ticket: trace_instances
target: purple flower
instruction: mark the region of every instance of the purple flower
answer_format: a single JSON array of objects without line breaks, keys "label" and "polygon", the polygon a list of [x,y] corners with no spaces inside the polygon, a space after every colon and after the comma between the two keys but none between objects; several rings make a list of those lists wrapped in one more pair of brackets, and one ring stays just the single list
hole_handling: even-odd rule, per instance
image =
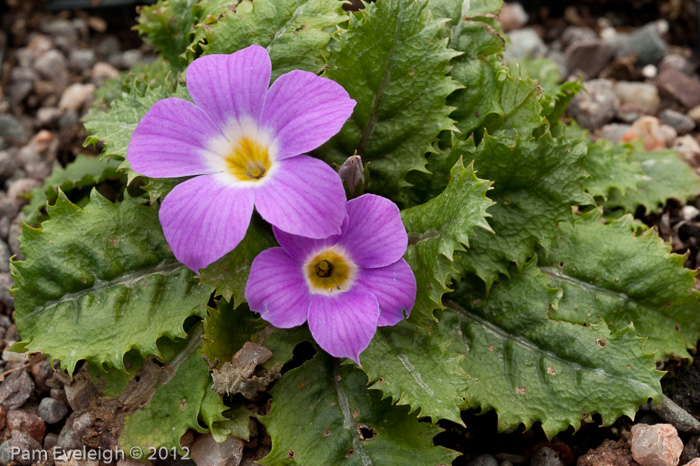
[{"label": "purple flower", "polygon": [[174,97],[158,101],[141,120],[133,135],[126,158],[135,171],[152,178],[166,178],[199,175],[176,186],[165,198],[160,209],[160,221],[166,238],[177,259],[196,272],[234,249],[246,234],[254,206],[265,220],[285,232],[315,238],[323,238],[339,233],[345,214],[345,195],[339,176],[324,162],[302,154],[318,147],[338,132],[351,114],[356,103],[339,84],[309,72],[295,70],[279,77],[270,88],[271,64],[267,50],[254,45],[230,55],[209,55],[195,60],[186,71],[187,90],[195,103]]},{"label": "purple flower", "polygon": [[320,347],[335,357],[349,357],[359,364],[359,355],[369,344],[379,326],[395,325],[404,318],[403,309],[409,314],[415,301],[416,283],[412,270],[402,257],[407,247],[407,235],[396,205],[382,197],[368,194],[347,202],[347,215],[340,234],[319,240],[290,235],[274,227],[274,232],[280,246],[263,251],[253,262],[246,288],[245,295],[251,309],[260,313],[262,317],[276,327],[287,328],[301,325],[308,320],[311,333]]}]

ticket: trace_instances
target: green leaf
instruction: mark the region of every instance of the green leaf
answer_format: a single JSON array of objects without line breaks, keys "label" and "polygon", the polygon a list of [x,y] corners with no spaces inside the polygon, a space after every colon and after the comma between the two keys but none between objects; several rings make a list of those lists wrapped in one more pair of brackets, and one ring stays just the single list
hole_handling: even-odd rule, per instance
[{"label": "green leaf", "polygon": [[281,329],[273,327],[259,317],[257,313],[251,312],[246,304],[234,308],[233,304],[222,300],[217,305],[215,309],[209,308],[209,316],[204,322],[205,331],[203,352],[216,367],[220,367],[224,362],[230,361],[235,353],[239,351],[248,340],[267,347],[272,353],[272,357],[262,365],[267,370],[280,372],[284,364],[292,358],[294,349],[300,342],[313,340],[307,327],[303,326],[287,329]]},{"label": "green leaf", "polygon": [[395,199],[399,197],[398,188],[406,185],[405,178],[409,170],[425,171],[425,154],[433,151],[432,145],[439,132],[453,128],[453,122],[448,116],[452,109],[446,106],[446,97],[459,86],[446,75],[449,69],[449,60],[457,54],[446,47],[446,40],[440,39],[441,21],[433,19],[427,8],[427,0],[407,2],[400,0],[384,0],[371,4],[350,19],[348,30],[335,35],[341,47],[332,53],[325,76],[341,84],[357,102],[354,112],[339,134],[319,150],[319,154],[328,161],[340,165],[349,156],[357,151],[365,163],[370,162],[371,179],[369,190]]},{"label": "green leaf", "polygon": [[[479,142],[484,131],[495,136],[506,130],[510,137],[527,138],[538,129],[540,135],[549,124],[542,106],[544,93],[536,81],[530,78],[519,67],[511,71],[500,61],[500,57],[492,55],[497,44],[495,40],[484,42],[488,47],[485,51],[486,57],[458,58],[450,74],[454,79],[465,86],[467,90],[460,90],[451,96],[448,103],[458,108],[451,116],[457,120],[457,127],[461,132],[464,139],[474,132]],[[485,28],[479,23],[474,23],[473,28]]]},{"label": "green leaf", "polygon": [[464,19],[485,15],[495,15],[499,13],[503,6],[503,0],[430,0],[430,8],[435,18],[447,18],[451,20],[451,26],[455,26],[460,21]]},{"label": "green leaf", "polygon": [[639,236],[635,235],[636,226],[630,216],[602,225],[600,213],[594,212],[570,224],[561,225],[562,234],[551,247],[546,257],[542,257],[543,270],[554,284],[564,289],[564,297],[556,314],[557,319],[578,323],[591,323],[606,322],[613,333],[633,323],[637,334],[647,338],[643,348],[647,353],[656,352],[655,358],[662,361],[666,356],[688,357],[687,350],[695,347],[700,335],[700,293],[694,290],[695,272],[683,267],[685,257],[670,253],[670,247],[650,229]]},{"label": "green leaf", "polygon": [[145,42],[155,46],[160,54],[177,69],[184,69],[189,62],[186,52],[190,48],[195,36],[195,26],[201,26],[200,22],[210,22],[227,10],[236,8],[237,2],[233,0],[160,0],[155,5],[141,7],[136,29],[140,35],[145,35]]},{"label": "green leaf", "polygon": [[466,393],[471,407],[479,407],[484,411],[495,409],[499,417],[498,428],[502,430],[524,424],[527,429],[539,421],[548,438],[572,426],[577,430],[583,421],[591,422],[593,414],[600,414],[604,425],[609,425],[622,415],[633,417],[638,407],[650,398],[659,401],[662,395],[660,381],[662,373],[656,370],[652,355],[644,354],[642,346],[643,339],[636,336],[631,326],[611,334],[606,325],[582,326],[567,322],[551,320],[548,315],[556,312],[562,290],[551,288],[546,276],[538,271],[535,261],[530,261],[521,272],[513,271],[511,280],[501,280],[493,286],[487,298],[484,290],[468,289],[466,280],[462,282],[465,286],[449,309],[441,313],[439,323],[445,334],[455,338],[450,351],[464,353],[463,368],[475,381]]},{"label": "green leaf", "polygon": [[459,267],[480,277],[489,286],[502,274],[507,275],[509,263],[524,264],[531,258],[537,245],[547,246],[559,233],[556,225],[570,220],[572,206],[588,204],[593,200],[584,192],[583,183],[586,175],[581,166],[586,152],[585,144],[560,138],[554,138],[547,132],[538,138],[517,137],[513,140],[503,134],[500,138],[487,134],[476,148],[472,139],[454,144],[450,157],[474,161],[474,165],[481,176],[494,181],[493,189],[488,196],[497,203],[488,210],[492,216],[488,221],[496,235],[479,232],[471,240],[470,250],[461,255]]},{"label": "green leaf", "polygon": [[432,438],[441,430],[426,423],[422,423],[408,413],[408,407],[392,406],[388,400],[382,401],[379,392],[366,390],[367,377],[360,371],[349,365],[342,366],[320,351],[312,360],[284,375],[271,392],[273,397],[270,413],[261,419],[272,439],[273,448],[270,454],[257,462],[270,466],[286,464],[323,465],[409,464],[424,465],[450,464],[457,454],[441,447],[433,447]]},{"label": "green leaf", "polygon": [[593,196],[605,200],[616,190],[623,195],[632,190],[636,190],[638,185],[648,178],[643,172],[638,161],[634,160],[631,155],[633,146],[626,144],[620,144],[614,145],[606,139],[600,139],[594,143],[589,137],[589,132],[581,127],[572,120],[566,128],[566,137],[586,142],[588,146],[588,151],[583,163],[583,167],[592,177],[584,181],[587,191]]},{"label": "green leaf", "polygon": [[254,413],[244,406],[238,406],[226,411],[224,414],[225,419],[220,421],[214,422],[211,428],[211,433],[215,441],[220,443],[224,442],[229,435],[248,441],[250,438],[250,418],[254,416]]},{"label": "green leaf", "polygon": [[449,183],[443,193],[424,204],[403,210],[401,216],[409,236],[409,244],[405,257],[416,276],[417,286],[416,302],[411,315],[413,319],[432,318],[432,312],[436,309],[442,308],[442,295],[449,290],[448,283],[457,271],[453,265],[454,251],[464,251],[470,244],[470,239],[474,234],[474,228],[478,226],[487,231],[491,231],[486,219],[486,209],[493,204],[486,196],[490,183],[476,177],[472,164],[465,168],[460,158],[451,170]]},{"label": "green leaf", "polygon": [[77,362],[83,358],[99,366],[105,363],[117,368],[123,368],[123,355],[133,348],[143,355],[160,353],[155,343],[160,337],[183,338],[185,333],[182,327],[184,320],[191,315],[204,317],[212,287],[198,285],[189,269],[175,260],[163,236],[155,208],[146,207],[127,197],[121,204],[112,204],[93,190],[89,204],[82,209],[71,203],[61,192],[54,206],[48,208],[50,218],[37,230],[24,224],[21,248],[27,260],[12,263],[17,326],[25,351],[39,351],[61,361],[63,367],[72,372]]},{"label": "green leaf", "polygon": [[438,333],[418,326],[406,320],[393,327],[380,327],[369,346],[361,355],[362,368],[373,383],[369,388],[382,391],[384,397],[389,397],[398,405],[409,405],[412,411],[418,410],[418,417],[430,417],[433,423],[441,419],[447,419],[459,424],[464,425],[460,415],[469,381],[461,366],[463,357],[447,352],[447,343],[443,341]]},{"label": "green leaf", "polygon": [[252,221],[244,238],[235,249],[200,271],[201,275],[199,277],[201,283],[211,285],[228,301],[232,301],[238,306],[245,301],[245,289],[252,263],[256,256],[264,250],[276,245],[273,235],[258,222]]},{"label": "green leaf", "polygon": [[211,364],[218,368],[225,362],[230,362],[234,354],[248,341],[257,341],[257,333],[266,327],[266,323],[261,319],[246,306],[234,307],[233,303],[223,300],[218,302],[216,308],[208,308],[209,314],[204,323],[204,342],[203,352],[208,358]]},{"label": "green leaf", "polygon": [[328,53],[326,49],[332,34],[338,25],[348,19],[342,8],[342,3],[335,0],[243,0],[233,9],[227,9],[220,18],[212,18],[208,25],[200,25],[194,45],[200,44],[205,54],[229,54],[254,44],[260,45],[267,48],[272,62],[273,80],[282,74],[298,69],[319,73],[326,67],[325,63]]},{"label": "green leaf", "polygon": [[672,198],[682,201],[690,200],[696,197],[700,191],[700,180],[689,166],[684,162],[676,151],[668,150],[649,152],[644,150],[640,142],[636,142],[632,154],[632,159],[640,164],[644,174],[649,178],[639,183],[636,191],[628,191],[623,195],[618,192],[612,192],[605,206],[609,208],[621,207],[627,212],[634,213],[640,205],[647,211],[656,212],[661,210],[668,200]]},{"label": "green leaf", "polygon": [[144,358],[140,355],[138,351],[131,350],[124,355],[124,369],[120,369],[108,366],[97,366],[93,364],[88,364],[88,368],[93,383],[99,391],[102,396],[111,397],[118,397],[125,389],[144,364]]},{"label": "green leaf", "polygon": [[173,96],[185,99],[190,99],[183,85],[174,90],[167,85],[161,85],[154,88],[149,88],[142,93],[135,88],[124,94],[121,99],[114,101],[107,110],[93,109],[85,116],[85,128],[90,134],[86,140],[86,144],[95,144],[99,141],[104,141],[103,156],[118,156],[122,159],[126,158],[127,149],[134,131],[140,120],[157,101]]},{"label": "green leaf", "polygon": [[[185,453],[180,444],[180,438],[190,429],[202,432],[206,431],[198,422],[199,413],[205,403],[205,412],[209,412],[214,399],[207,396],[211,382],[208,365],[197,351],[193,351],[183,360],[176,359],[169,365],[174,374],[171,379],[158,387],[149,403],[142,409],[136,411],[127,416],[124,422],[124,428],[119,439],[120,446],[126,451],[139,446],[145,454],[149,451],[149,447],[156,448],[165,447],[169,449],[176,448],[181,455]],[[198,338],[194,343],[199,343]]]},{"label": "green leaf", "polygon": [[31,191],[32,200],[23,210],[27,223],[34,225],[38,224],[47,202],[53,204],[57,199],[59,189],[68,195],[72,190],[96,186],[105,181],[121,179],[123,175],[117,172],[119,162],[111,160],[104,161],[87,155],[79,154],[76,159],[65,167],[56,169],[41,187],[36,188]]}]

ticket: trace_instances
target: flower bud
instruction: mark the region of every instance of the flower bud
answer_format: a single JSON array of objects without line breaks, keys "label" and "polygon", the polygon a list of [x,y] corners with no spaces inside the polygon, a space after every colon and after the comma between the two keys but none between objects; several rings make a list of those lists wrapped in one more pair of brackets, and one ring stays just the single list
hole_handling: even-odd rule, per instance
[{"label": "flower bud", "polygon": [[364,169],[361,156],[357,155],[353,155],[346,160],[338,169],[338,173],[344,185],[348,198],[356,197],[363,194],[366,182]]}]

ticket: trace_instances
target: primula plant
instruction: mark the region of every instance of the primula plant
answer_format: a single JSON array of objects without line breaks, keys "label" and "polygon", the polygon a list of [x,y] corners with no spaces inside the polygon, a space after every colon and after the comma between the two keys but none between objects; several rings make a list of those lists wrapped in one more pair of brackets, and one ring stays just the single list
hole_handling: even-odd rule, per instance
[{"label": "primula plant", "polygon": [[104,437],[128,452],[164,447],[183,455],[182,438],[191,429],[222,443],[232,436],[248,440],[251,416],[265,426],[273,446],[259,464],[449,464],[459,453],[434,445],[434,437],[450,422],[463,425],[463,409],[495,410],[500,430],[539,424],[548,437],[587,421],[608,425],[662,395],[656,362],[669,358],[688,359],[700,336],[700,293],[694,290],[695,275],[658,235],[631,215],[661,209],[668,199],[691,200],[700,190],[700,182],[674,152],[646,152],[640,145],[597,142],[562,116],[580,83],[558,83],[548,62],[503,63],[506,39],[496,19],[501,0],[381,0],[347,12],[339,0],[163,0],[140,11],[138,30],[160,56],[101,88],[86,121],[88,143],[103,148],[101,160],[81,156],[32,192],[21,239],[25,260],[12,262],[17,327],[22,340],[14,350],[44,353],[76,379],[90,379],[96,390],[87,409],[109,414]]}]

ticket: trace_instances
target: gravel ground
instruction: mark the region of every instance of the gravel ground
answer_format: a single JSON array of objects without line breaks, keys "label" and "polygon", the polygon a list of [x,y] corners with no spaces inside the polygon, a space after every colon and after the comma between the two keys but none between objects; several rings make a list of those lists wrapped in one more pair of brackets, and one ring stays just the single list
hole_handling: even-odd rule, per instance
[{"label": "gravel ground", "polygon": [[[8,262],[11,255],[19,257],[20,211],[30,189],[43,183],[55,167],[72,161],[78,153],[97,153],[81,146],[85,136],[80,120],[89,106],[93,91],[104,81],[139,62],[155,57],[130,28],[134,15],[133,7],[45,13],[40,2],[15,0],[0,9],[0,257],[0,464],[12,464],[10,450],[14,446],[27,450],[96,447],[95,436],[104,439],[99,417],[85,408],[93,394],[89,384],[77,377],[72,383],[63,372],[53,370],[49,361],[40,357],[29,358],[6,350],[20,339],[11,318],[14,303],[8,289],[11,284]],[[594,6],[576,8],[543,10],[549,3],[540,0],[529,15],[517,4],[509,4],[500,18],[513,39],[506,55],[513,58],[542,55],[559,63],[561,77],[584,76],[589,93],[581,93],[573,102],[569,113],[596,138],[604,137],[616,142],[638,133],[649,148],[675,148],[700,175],[700,83],[697,52],[686,44],[694,44],[695,24],[687,2],[658,2],[661,16],[669,19],[640,24],[626,22],[625,11],[599,16]],[[437,442],[465,453],[454,464],[478,466],[504,466],[526,464],[533,466],[577,465],[582,466],[628,465],[643,464],[673,465],[689,463],[700,456],[700,359],[687,367],[677,361],[667,361],[663,368],[671,372],[662,380],[669,401],[663,410],[651,407],[641,410],[634,421],[622,418],[609,428],[599,428],[600,418],[576,432],[567,431],[549,441],[537,426],[526,433],[519,430],[496,435],[496,414],[463,413],[467,429],[446,422]],[[660,214],[636,216],[657,230],[679,255],[687,253],[686,267],[696,268],[700,261],[700,197],[686,205],[671,201]],[[269,451],[270,442],[261,425],[253,422],[250,442],[237,444],[236,461],[229,455],[228,465],[249,465]],[[188,442],[198,442],[206,450],[206,438],[190,435]],[[97,466],[96,461],[73,462],[69,464]],[[55,464],[51,456],[41,465]]]}]

